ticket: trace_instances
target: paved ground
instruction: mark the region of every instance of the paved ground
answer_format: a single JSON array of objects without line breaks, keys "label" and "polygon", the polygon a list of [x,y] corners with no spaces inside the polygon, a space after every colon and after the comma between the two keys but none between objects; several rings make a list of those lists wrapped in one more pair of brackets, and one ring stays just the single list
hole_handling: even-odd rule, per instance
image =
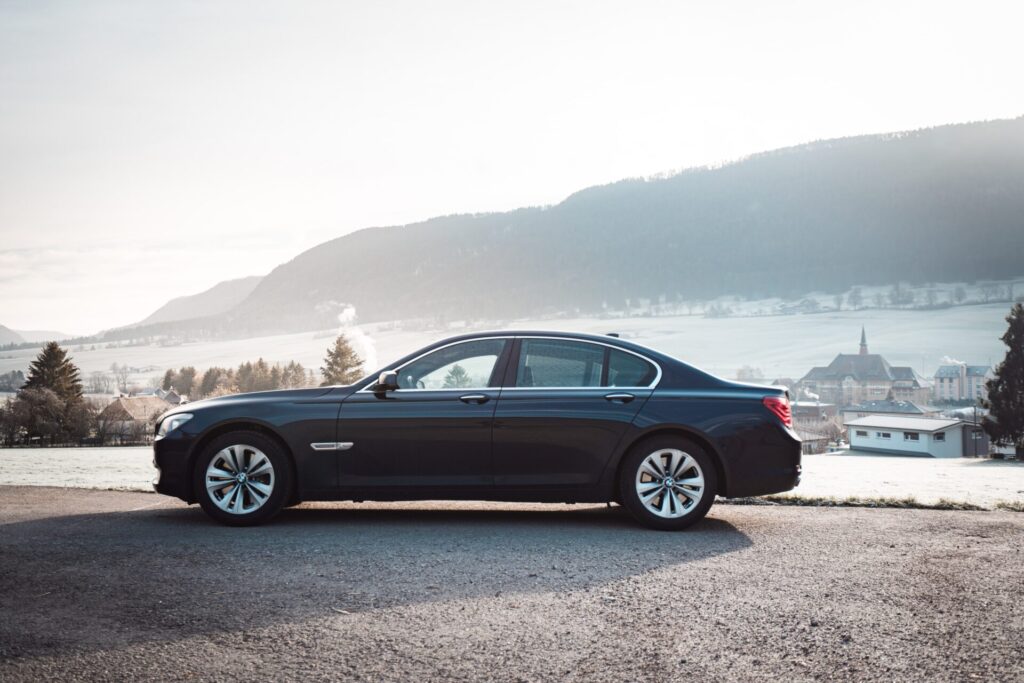
[{"label": "paved ground", "polygon": [[1024,584],[1021,580],[1024,516],[1018,513],[740,506],[720,506],[688,533],[661,533],[637,528],[618,508],[480,504],[319,505],[288,510],[271,526],[235,530],[211,524],[197,508],[147,494],[34,487],[0,487],[0,679],[265,679],[726,680],[1020,681],[1024,676]]},{"label": "paved ground", "polygon": [[[943,498],[990,508],[1000,501],[1024,503],[1024,463],[983,459],[961,459],[939,460],[929,458],[850,454],[805,456],[803,483],[789,495],[820,497],[915,497],[920,503],[934,503]],[[96,448],[0,449],[0,485],[38,485],[149,491],[156,472],[152,467],[152,450],[147,447],[137,448]]]}]

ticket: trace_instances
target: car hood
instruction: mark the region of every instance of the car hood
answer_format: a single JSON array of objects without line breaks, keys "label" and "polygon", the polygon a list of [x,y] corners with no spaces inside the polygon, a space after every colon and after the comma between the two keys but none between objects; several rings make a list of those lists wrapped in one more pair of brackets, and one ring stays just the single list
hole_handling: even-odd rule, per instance
[{"label": "car hood", "polygon": [[204,399],[179,405],[165,412],[158,421],[175,414],[184,413],[190,413],[220,406],[263,403],[281,401],[287,402],[318,398],[329,394],[334,397],[341,399],[355,391],[356,385],[346,386],[317,387],[311,388],[279,390],[233,394]]}]

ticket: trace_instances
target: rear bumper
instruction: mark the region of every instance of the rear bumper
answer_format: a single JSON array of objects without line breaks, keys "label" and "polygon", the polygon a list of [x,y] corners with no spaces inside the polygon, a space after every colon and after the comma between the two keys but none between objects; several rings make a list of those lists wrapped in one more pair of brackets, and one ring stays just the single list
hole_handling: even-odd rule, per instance
[{"label": "rear bumper", "polygon": [[157,493],[177,497],[189,503],[193,502],[191,478],[189,469],[189,458],[192,439],[183,438],[179,435],[169,435],[164,438],[154,442],[154,465],[158,471],[157,477],[153,481],[153,488]]},{"label": "rear bumper", "polygon": [[801,463],[801,441],[793,431],[781,428],[774,429],[771,437],[759,439],[747,447],[742,466],[735,468],[734,475],[730,477],[727,498],[765,495],[792,490],[800,483],[802,470]]}]

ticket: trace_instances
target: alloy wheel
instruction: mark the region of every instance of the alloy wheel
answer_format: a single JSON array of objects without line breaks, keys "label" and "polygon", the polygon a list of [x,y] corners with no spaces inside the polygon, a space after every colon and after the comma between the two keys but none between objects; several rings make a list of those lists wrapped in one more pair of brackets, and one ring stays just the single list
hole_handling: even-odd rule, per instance
[{"label": "alloy wheel", "polygon": [[230,514],[241,515],[251,513],[263,506],[273,493],[275,482],[275,474],[273,465],[268,457],[260,450],[251,446],[239,444],[226,447],[218,452],[211,460],[206,471],[205,481],[208,494],[212,502],[220,509]]},{"label": "alloy wheel", "polygon": [[699,505],[705,490],[704,474],[696,459],[689,454],[679,449],[659,449],[645,457],[641,462],[635,478],[636,491],[640,501],[647,510],[658,517],[670,519],[683,517]]}]

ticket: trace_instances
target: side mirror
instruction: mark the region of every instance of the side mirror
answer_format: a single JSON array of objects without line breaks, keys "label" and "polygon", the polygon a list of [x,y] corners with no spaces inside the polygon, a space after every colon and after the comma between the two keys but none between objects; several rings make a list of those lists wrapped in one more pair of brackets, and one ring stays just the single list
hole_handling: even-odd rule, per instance
[{"label": "side mirror", "polygon": [[375,391],[382,392],[397,390],[399,388],[397,371],[386,371],[381,373],[380,374],[377,383],[374,388]]}]

